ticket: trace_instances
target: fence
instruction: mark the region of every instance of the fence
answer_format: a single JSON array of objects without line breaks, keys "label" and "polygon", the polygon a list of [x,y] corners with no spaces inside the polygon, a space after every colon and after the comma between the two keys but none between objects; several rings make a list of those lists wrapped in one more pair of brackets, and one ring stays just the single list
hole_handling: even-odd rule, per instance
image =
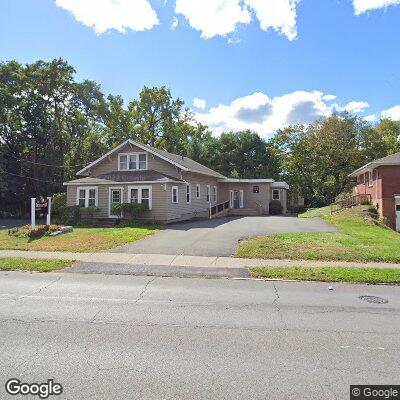
[{"label": "fence", "polygon": [[222,212],[230,208],[230,203],[231,202],[227,201],[223,203],[222,203],[212,206],[210,204],[209,211],[209,218],[215,217],[216,216]]},{"label": "fence", "polygon": [[349,208],[358,205],[367,205],[371,204],[371,195],[369,194],[361,194],[350,197],[344,199],[331,204],[331,214],[332,214],[341,210],[344,208]]}]

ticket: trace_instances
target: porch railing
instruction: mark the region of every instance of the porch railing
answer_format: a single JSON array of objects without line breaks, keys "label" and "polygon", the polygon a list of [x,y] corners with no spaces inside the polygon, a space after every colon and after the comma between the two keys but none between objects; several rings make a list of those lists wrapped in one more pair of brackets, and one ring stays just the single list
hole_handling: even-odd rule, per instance
[{"label": "porch railing", "polygon": [[331,204],[331,214],[332,214],[341,210],[345,208],[348,208],[359,205],[367,205],[371,204],[372,200],[371,195],[369,194],[360,194],[358,195],[352,196],[336,202]]},{"label": "porch railing", "polygon": [[227,202],[220,203],[216,205],[212,206],[210,203],[209,212],[209,218],[215,217],[216,216],[228,209],[230,208],[230,203],[229,201],[225,201]]}]

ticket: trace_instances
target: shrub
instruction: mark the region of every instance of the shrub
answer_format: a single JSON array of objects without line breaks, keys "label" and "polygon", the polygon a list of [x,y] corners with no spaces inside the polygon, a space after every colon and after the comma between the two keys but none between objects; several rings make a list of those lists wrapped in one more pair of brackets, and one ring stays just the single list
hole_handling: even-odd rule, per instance
[{"label": "shrub", "polygon": [[121,203],[119,204],[115,204],[111,207],[111,211],[114,215],[123,216],[124,218],[131,219],[136,219],[141,216],[146,212],[149,211],[148,207],[146,204],[138,203]]},{"label": "shrub", "polygon": [[271,215],[277,215],[282,214],[283,210],[283,207],[280,201],[278,200],[272,200],[269,205],[269,211]]},{"label": "shrub", "polygon": [[379,213],[376,207],[372,206],[367,209],[367,211],[368,215],[372,218],[374,219],[378,219],[379,217]]},{"label": "shrub", "polygon": [[49,234],[57,230],[61,227],[58,225],[38,225],[35,229],[31,229],[31,225],[25,225],[23,226],[9,229],[8,234],[17,237],[33,239],[37,239]]}]

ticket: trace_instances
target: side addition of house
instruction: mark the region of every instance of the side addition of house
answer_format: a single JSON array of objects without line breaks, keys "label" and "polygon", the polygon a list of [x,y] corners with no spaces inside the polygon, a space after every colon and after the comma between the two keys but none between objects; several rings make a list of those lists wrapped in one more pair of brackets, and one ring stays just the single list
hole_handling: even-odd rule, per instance
[{"label": "side addition of house", "polygon": [[356,194],[369,194],[373,205],[377,206],[379,212],[381,216],[385,217],[388,223],[391,228],[400,231],[400,152],[371,162],[354,171],[350,176],[357,179],[357,183],[355,189]]},{"label": "side addition of house", "polygon": [[276,182],[271,179],[230,179],[189,158],[177,155],[136,142],[132,140],[127,140],[81,170],[77,174],[80,178],[64,183],[67,188],[67,204],[85,207],[94,206],[99,209],[98,218],[117,218],[112,213],[113,204],[134,202],[147,204],[149,210],[146,214],[146,219],[165,223],[196,218],[206,218],[212,215],[211,209],[218,211],[221,207],[232,215],[269,215],[269,204],[272,199],[282,202],[284,214],[286,210],[288,185],[284,182]]}]

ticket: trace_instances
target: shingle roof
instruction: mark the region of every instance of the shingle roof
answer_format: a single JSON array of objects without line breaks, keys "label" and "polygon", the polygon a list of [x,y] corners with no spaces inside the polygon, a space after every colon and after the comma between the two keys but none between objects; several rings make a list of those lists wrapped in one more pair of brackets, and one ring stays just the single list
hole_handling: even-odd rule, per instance
[{"label": "shingle roof", "polygon": [[149,170],[145,170],[141,171],[115,171],[107,173],[102,174],[97,178],[90,177],[86,177],[74,180],[67,182],[67,184],[94,184],[92,185],[101,184],[111,184],[127,182],[161,182],[159,183],[170,181],[179,182],[183,182],[181,179],[170,176],[166,174],[161,173],[157,171]]},{"label": "shingle roof", "polygon": [[161,173],[157,171],[151,170],[142,170],[140,171],[115,171],[99,175],[99,178],[106,180],[117,182],[129,182],[152,181],[162,182],[165,181],[171,181],[182,182],[182,180],[166,174]]},{"label": "shingle roof", "polygon": [[373,163],[389,163],[393,162],[396,163],[400,163],[400,152],[394,154],[378,159],[373,161]]},{"label": "shingle roof", "polygon": [[361,174],[369,169],[384,165],[400,165],[400,152],[393,154],[373,161],[364,165],[353,172],[348,176],[352,177],[356,177],[357,175]]},{"label": "shingle roof", "polygon": [[155,148],[148,145],[141,145],[147,149],[156,153],[163,157],[168,159],[174,163],[179,164],[193,172],[196,172],[213,176],[220,178],[224,178],[225,177],[221,174],[195,161],[187,157],[178,155],[171,153],[167,152],[167,151]]},{"label": "shingle roof", "polygon": [[83,177],[85,178],[81,178],[73,180],[66,182],[69,184],[96,184],[107,183],[111,183],[111,182],[105,179],[96,178],[88,177]]},{"label": "shingle roof", "polygon": [[151,146],[136,142],[130,139],[127,140],[108,152],[79,171],[78,170],[77,175],[82,175],[87,172],[90,168],[105,159],[110,155],[117,151],[124,146],[129,143],[136,146],[157,156],[184,170],[196,173],[212,176],[218,178],[225,178],[224,176],[217,172],[187,157],[182,156],[170,153],[166,151],[155,148]]}]

